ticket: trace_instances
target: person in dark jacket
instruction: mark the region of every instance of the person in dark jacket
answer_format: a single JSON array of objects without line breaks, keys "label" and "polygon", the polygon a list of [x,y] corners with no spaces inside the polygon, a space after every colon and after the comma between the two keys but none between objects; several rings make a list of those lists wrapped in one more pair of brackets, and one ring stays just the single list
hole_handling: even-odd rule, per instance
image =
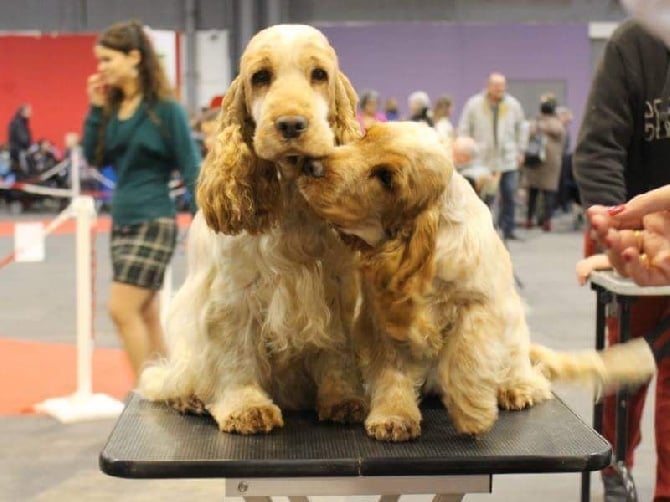
[{"label": "person in dark jacket", "polygon": [[10,122],[8,128],[8,138],[10,154],[10,161],[12,165],[12,170],[17,171],[21,166],[21,157],[30,147],[32,143],[32,136],[29,122],[32,112],[32,108],[30,104],[25,103],[20,106]]},{"label": "person in dark jacket", "polygon": [[564,148],[566,132],[564,127],[556,113],[556,97],[550,92],[541,97],[539,109],[540,113],[531,126],[531,133],[541,132],[546,139],[545,158],[539,165],[526,169],[526,182],[528,186],[527,214],[525,228],[532,228],[534,219],[536,215],[536,210],[538,195],[542,194],[544,205],[538,216],[538,225],[542,226],[544,231],[551,231],[552,216],[560,179],[562,155]]},{"label": "person in dark jacket", "polygon": [[[670,102],[670,52],[662,41],[649,33],[635,21],[626,21],[614,32],[605,49],[602,61],[593,80],[574,155],[573,168],[584,208],[596,204],[607,206],[619,205],[637,195],[670,183],[670,124],[667,113]],[[670,415],[664,412],[670,405],[670,358],[659,362],[656,391],[655,420],[657,463],[655,501],[670,500]],[[670,313],[670,303],[666,297],[644,297],[631,306],[632,337],[639,337],[653,329],[661,319]],[[640,442],[640,420],[647,391],[646,385],[632,395],[629,401],[626,465],[632,469],[634,450]],[[606,501],[625,500],[625,488],[619,476],[610,468],[603,471]],[[615,398],[605,398],[604,405],[603,435],[615,445]],[[619,328],[615,319],[608,320],[608,343],[617,343]],[[597,251],[588,229],[585,238],[585,252],[587,256]]]}]

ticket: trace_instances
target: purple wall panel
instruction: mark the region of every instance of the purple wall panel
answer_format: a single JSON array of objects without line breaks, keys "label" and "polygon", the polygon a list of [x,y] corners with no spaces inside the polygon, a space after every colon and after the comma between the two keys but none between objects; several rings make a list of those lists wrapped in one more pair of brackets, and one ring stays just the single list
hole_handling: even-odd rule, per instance
[{"label": "purple wall panel", "polygon": [[[471,95],[482,90],[489,72],[496,70],[503,72],[510,79],[561,79],[567,82],[567,105],[575,112],[574,134],[578,128],[591,79],[590,46],[587,24],[460,24],[434,23],[385,23],[360,25],[324,25],[319,27],[330,40],[339,55],[341,66],[358,91],[368,88],[379,90],[383,99],[392,96],[397,97],[403,116],[406,111],[406,97],[414,90],[425,90],[433,99],[442,94],[451,94],[455,101],[454,122],[458,121],[463,103]],[[534,114],[536,110],[526,110],[526,114]]]}]

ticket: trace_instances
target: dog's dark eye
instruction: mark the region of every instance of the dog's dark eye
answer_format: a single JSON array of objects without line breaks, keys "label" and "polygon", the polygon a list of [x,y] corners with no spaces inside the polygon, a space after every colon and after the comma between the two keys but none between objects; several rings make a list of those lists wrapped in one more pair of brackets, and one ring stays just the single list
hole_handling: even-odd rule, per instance
[{"label": "dog's dark eye", "polygon": [[393,174],[390,168],[384,167],[376,167],[372,172],[372,176],[378,179],[384,188],[388,190],[392,190],[393,186]]},{"label": "dog's dark eye", "polygon": [[320,68],[317,68],[312,71],[311,77],[312,81],[318,81],[322,82],[328,80],[328,75],[326,71]]},{"label": "dog's dark eye", "polygon": [[265,85],[269,84],[271,80],[272,76],[271,72],[268,70],[259,70],[253,74],[251,79],[252,85],[258,86]]}]

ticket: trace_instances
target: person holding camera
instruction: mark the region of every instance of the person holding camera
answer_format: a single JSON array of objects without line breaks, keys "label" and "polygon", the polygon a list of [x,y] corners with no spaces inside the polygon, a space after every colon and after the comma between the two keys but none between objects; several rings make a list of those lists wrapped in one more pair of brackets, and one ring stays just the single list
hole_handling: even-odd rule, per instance
[{"label": "person holding camera", "polygon": [[543,159],[536,165],[530,166],[526,165],[526,182],[528,190],[527,209],[525,228],[529,229],[533,227],[533,221],[536,216],[538,195],[542,195],[543,209],[537,216],[537,224],[545,231],[551,231],[551,220],[560,181],[562,158],[566,137],[566,131],[556,112],[557,104],[556,97],[548,92],[541,97],[539,109],[540,113],[531,126],[530,134],[540,134],[543,139]]}]

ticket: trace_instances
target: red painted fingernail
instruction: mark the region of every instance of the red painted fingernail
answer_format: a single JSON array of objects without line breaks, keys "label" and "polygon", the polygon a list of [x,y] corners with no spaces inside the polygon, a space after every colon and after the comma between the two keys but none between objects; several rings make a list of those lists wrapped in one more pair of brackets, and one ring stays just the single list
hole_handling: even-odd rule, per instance
[{"label": "red painted fingernail", "polygon": [[607,211],[610,216],[614,216],[622,212],[625,208],[625,204],[621,204],[621,205],[612,206],[607,209]]}]

